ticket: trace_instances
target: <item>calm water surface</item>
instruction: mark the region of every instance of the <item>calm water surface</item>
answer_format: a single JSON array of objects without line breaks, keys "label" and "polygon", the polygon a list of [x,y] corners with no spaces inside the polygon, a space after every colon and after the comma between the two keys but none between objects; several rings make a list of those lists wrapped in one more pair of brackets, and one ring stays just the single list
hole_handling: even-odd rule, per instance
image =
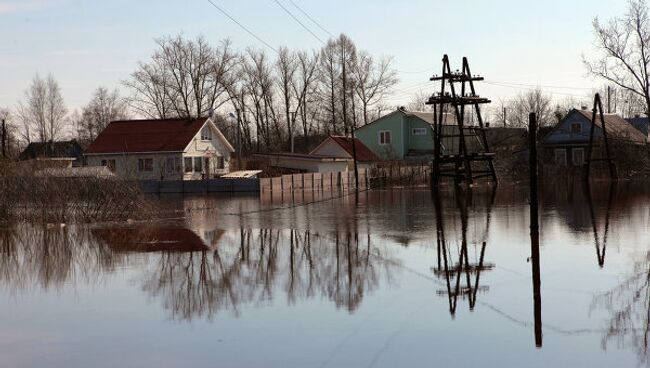
[{"label": "calm water surface", "polygon": [[588,192],[580,185],[562,183],[545,187],[541,196],[541,325],[542,334],[536,344],[527,188],[502,185],[494,192],[485,188],[462,194],[443,191],[438,212],[429,190],[383,190],[284,209],[291,198],[218,197],[160,198],[160,203],[180,218],[146,224],[53,228],[22,225],[0,231],[0,367],[404,367],[409,366],[486,367],[631,367],[649,365],[650,281],[650,192],[648,183],[594,184]]}]

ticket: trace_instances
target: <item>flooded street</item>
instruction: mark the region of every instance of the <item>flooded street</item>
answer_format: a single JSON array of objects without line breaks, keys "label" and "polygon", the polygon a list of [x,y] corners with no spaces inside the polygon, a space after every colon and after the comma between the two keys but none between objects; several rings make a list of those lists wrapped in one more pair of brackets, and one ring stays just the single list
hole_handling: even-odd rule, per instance
[{"label": "flooded street", "polygon": [[442,191],[438,209],[429,190],[376,190],[328,198],[296,198],[294,207],[287,198],[227,197],[163,197],[156,200],[180,218],[147,224],[51,228],[20,225],[0,232],[0,367],[111,367],[115,366],[152,367],[382,367],[413,366],[588,367],[649,365],[650,354],[650,187],[647,183],[594,184],[588,189],[570,182],[544,186],[540,193],[541,321],[535,321],[531,273],[528,188],[505,185],[456,194],[449,190]]}]

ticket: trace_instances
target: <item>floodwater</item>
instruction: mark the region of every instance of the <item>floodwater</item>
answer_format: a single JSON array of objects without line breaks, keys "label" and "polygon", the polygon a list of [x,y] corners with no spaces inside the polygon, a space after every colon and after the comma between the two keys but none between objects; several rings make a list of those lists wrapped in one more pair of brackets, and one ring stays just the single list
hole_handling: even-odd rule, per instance
[{"label": "floodwater", "polygon": [[0,367],[466,367],[630,367],[650,365],[650,187],[648,183],[592,184],[591,189],[568,182],[545,186],[540,194],[540,297],[534,304],[527,188],[503,184],[495,191],[482,187],[466,193],[442,192],[437,207],[429,190],[373,190],[359,195],[305,200],[312,203],[290,207],[286,198],[261,200],[256,197],[167,197],[156,200],[176,218],[147,224],[54,227],[18,226],[0,231]]}]

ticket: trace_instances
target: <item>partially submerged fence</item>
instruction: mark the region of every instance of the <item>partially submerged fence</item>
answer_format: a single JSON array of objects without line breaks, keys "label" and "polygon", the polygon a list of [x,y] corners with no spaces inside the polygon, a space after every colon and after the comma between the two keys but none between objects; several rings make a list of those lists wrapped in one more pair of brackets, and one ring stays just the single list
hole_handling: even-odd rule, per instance
[{"label": "partially submerged fence", "polygon": [[252,178],[244,179],[220,179],[198,180],[175,180],[171,181],[145,180],[138,181],[140,188],[146,193],[188,193],[192,194],[211,193],[256,193],[260,191],[260,179]]},{"label": "partially submerged fence", "polygon": [[[354,171],[344,171],[342,172],[312,173],[304,173],[285,175],[278,177],[260,179],[260,191],[262,195],[297,191],[308,192],[319,192],[346,191],[357,188]],[[424,185],[429,183],[431,175],[431,169],[429,165],[409,165],[401,163],[395,163],[369,169],[358,169],[358,176],[359,189],[366,189],[378,187],[385,185],[398,186]]]}]

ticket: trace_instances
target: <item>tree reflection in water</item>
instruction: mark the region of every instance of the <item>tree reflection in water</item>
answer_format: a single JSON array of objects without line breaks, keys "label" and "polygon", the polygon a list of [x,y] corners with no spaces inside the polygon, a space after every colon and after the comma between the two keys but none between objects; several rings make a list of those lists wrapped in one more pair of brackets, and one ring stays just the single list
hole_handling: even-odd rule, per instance
[{"label": "tree reflection in water", "polygon": [[650,252],[648,252],[638,261],[634,262],[633,271],[615,288],[594,298],[592,308],[603,308],[612,315],[606,327],[602,341],[603,348],[607,348],[608,344],[614,339],[620,346],[633,346],[636,350],[641,363],[650,363],[648,349],[650,334]]},{"label": "tree reflection in water", "polygon": [[146,270],[142,289],[152,296],[162,299],[164,307],[172,312],[174,318],[190,320],[197,317],[213,317],[218,311],[228,310],[239,316],[241,312],[241,306],[269,304],[281,293],[285,294],[287,302],[292,304],[299,300],[321,295],[334,302],[336,306],[352,312],[358,308],[365,294],[376,289],[383,276],[389,283],[400,263],[390,259],[385,250],[370,243],[360,244],[357,233],[336,233],[328,236],[313,234],[308,231],[250,230],[241,229],[237,237],[220,243],[215,250],[191,253],[163,252],[159,257],[155,267]]},{"label": "tree reflection in water", "polygon": [[259,230],[211,231],[201,237],[189,229],[177,227],[160,227],[93,229],[81,227],[48,228],[20,226],[0,232],[0,283],[13,292],[26,291],[36,287],[59,290],[66,286],[81,283],[94,284],[116,269],[129,265],[136,270],[136,282],[146,294],[161,301],[174,319],[189,320],[200,317],[210,318],[218,312],[228,310],[239,316],[242,306],[272,304],[284,295],[288,304],[322,295],[339,307],[353,312],[359,307],[365,295],[377,289],[382,281],[391,282],[398,274],[402,264],[391,256],[383,245],[372,244],[369,236],[361,243],[357,231],[347,230],[324,235],[307,231],[263,229]]},{"label": "tree reflection in water", "polygon": [[61,289],[65,283],[73,285],[77,282],[99,282],[104,274],[114,269],[116,265],[124,263],[124,258],[117,255],[109,248],[99,243],[91,233],[89,229],[81,228],[58,228],[36,227],[22,225],[0,231],[0,284],[13,292],[39,287],[45,290],[54,289]]}]

